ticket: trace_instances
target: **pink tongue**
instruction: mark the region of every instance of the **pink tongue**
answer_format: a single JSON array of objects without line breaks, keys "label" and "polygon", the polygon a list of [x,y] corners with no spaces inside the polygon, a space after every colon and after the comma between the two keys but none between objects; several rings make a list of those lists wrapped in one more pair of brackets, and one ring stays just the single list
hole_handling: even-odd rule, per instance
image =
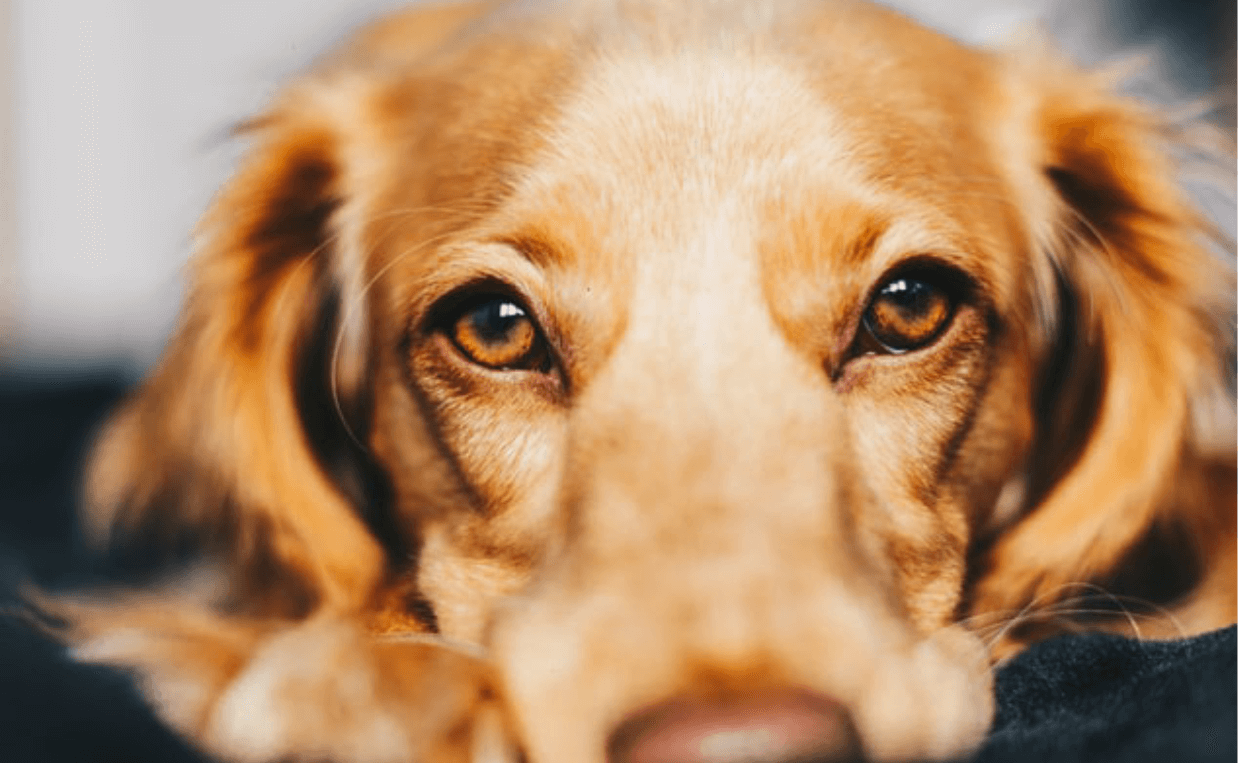
[{"label": "pink tongue", "polygon": [[612,739],[610,763],[753,763],[811,756],[824,760],[834,760],[853,755],[856,750],[856,740],[841,706],[825,697],[804,691],[785,691],[744,696],[720,701],[691,698],[674,699],[640,713],[624,724]]}]

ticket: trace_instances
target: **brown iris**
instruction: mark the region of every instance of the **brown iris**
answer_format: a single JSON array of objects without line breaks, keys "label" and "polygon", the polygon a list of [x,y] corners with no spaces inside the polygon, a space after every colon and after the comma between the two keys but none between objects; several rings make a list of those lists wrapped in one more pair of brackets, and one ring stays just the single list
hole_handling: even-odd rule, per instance
[{"label": "brown iris", "polygon": [[947,324],[953,311],[953,304],[948,292],[930,282],[910,277],[896,277],[885,283],[878,291],[864,314],[864,323],[869,333],[885,350],[895,353],[905,352],[925,346],[935,338]]},{"label": "brown iris", "polygon": [[489,297],[470,304],[449,326],[448,333],[451,340],[466,358],[480,365],[497,369],[541,369],[546,365],[547,354],[544,342],[538,329],[523,307],[511,299],[500,297]]}]

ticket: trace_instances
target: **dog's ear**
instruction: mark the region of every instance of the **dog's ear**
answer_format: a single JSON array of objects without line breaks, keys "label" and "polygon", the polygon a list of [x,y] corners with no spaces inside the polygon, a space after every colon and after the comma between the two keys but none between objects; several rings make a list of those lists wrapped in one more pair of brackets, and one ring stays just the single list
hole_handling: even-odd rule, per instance
[{"label": "dog's ear", "polygon": [[1203,400],[1232,397],[1222,379],[1232,331],[1233,266],[1220,255],[1210,228],[1183,189],[1180,157],[1199,143],[1164,115],[1113,94],[1110,80],[1042,59],[1020,70],[1012,101],[1022,100],[1027,143],[1035,147],[1027,185],[1038,187],[1027,205],[1039,251],[1057,274],[1057,294],[1043,296],[1057,316],[1036,403],[1038,432],[1027,470],[1025,513],[993,545],[975,594],[976,611],[1018,611],[1029,603],[1046,604],[1081,592],[1073,583],[1106,579],[1154,526],[1173,520],[1172,512],[1209,510],[1186,507],[1171,494],[1201,445],[1194,423]]},{"label": "dog's ear", "polygon": [[365,210],[380,181],[378,165],[390,116],[385,87],[483,16],[493,3],[484,0],[416,10],[381,21],[359,32],[352,43],[282,95],[273,108],[245,128],[254,145],[234,178],[220,193],[201,225],[182,319],[155,373],[103,430],[88,470],[85,501],[87,531],[95,537],[154,552],[230,554],[223,567],[240,572],[240,599],[263,599],[302,611],[316,604],[344,608],[363,605],[384,572],[384,561],[407,556],[383,504],[387,485],[365,450],[374,349],[365,293],[373,274],[367,271]]},{"label": "dog's ear", "polygon": [[356,481],[343,471],[349,432],[365,427],[366,317],[359,286],[364,273],[356,232],[347,225],[351,201],[343,135],[332,122],[341,108],[339,88],[313,81],[293,90],[263,118],[246,127],[255,143],[234,179],[223,189],[203,222],[189,276],[189,291],[181,322],[154,374],[107,426],[96,447],[86,484],[86,525],[96,536],[116,540],[143,538],[174,546],[179,538],[233,550],[240,563],[294,580],[306,597],[349,607],[368,594],[381,568],[381,551],[352,504]]}]

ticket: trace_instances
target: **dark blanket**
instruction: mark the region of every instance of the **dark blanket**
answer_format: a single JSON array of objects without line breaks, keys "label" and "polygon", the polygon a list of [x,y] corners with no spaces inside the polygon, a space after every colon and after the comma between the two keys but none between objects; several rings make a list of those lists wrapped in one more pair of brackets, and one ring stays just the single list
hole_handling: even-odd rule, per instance
[{"label": "dark blanket", "polygon": [[[1233,627],[1181,642],[1144,643],[1098,634],[1061,637],[1033,647],[999,671],[997,686],[999,710],[990,738],[974,759],[975,763],[1020,763],[1032,761],[1104,763],[1233,761],[1237,758],[1236,631]],[[120,393],[121,385],[114,380],[76,381],[69,385],[36,379],[0,380],[0,583],[8,587],[25,577],[59,584],[85,574],[79,565],[84,556],[71,529],[76,465],[91,429]],[[0,761],[110,761],[176,763],[201,759],[154,721],[124,677],[107,670],[71,664],[60,649],[11,620],[0,618]]]},{"label": "dark blanket", "polygon": [[1147,761],[1197,762],[1238,760],[1236,740],[1236,632],[1234,626],[1195,638],[1171,642],[1142,642],[1101,634],[1059,637],[1033,647],[1004,667],[997,676],[998,713],[990,738],[975,759],[977,763],[1011,763],[1027,761],[1052,761],[1056,763],[1133,763]]}]

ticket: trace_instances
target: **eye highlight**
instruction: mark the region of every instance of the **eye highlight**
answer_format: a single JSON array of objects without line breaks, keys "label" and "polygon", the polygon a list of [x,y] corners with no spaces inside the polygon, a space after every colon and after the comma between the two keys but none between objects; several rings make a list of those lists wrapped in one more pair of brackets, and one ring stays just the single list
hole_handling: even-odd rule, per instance
[{"label": "eye highlight", "polygon": [[925,346],[938,336],[948,323],[954,311],[954,301],[949,292],[927,277],[897,276],[885,282],[877,291],[864,313],[863,326],[881,348],[890,353],[903,353]]},{"label": "eye highlight", "polygon": [[513,299],[501,296],[487,296],[468,302],[446,326],[447,335],[459,352],[468,360],[484,367],[503,370],[547,370],[549,355],[544,338],[525,308]]}]

